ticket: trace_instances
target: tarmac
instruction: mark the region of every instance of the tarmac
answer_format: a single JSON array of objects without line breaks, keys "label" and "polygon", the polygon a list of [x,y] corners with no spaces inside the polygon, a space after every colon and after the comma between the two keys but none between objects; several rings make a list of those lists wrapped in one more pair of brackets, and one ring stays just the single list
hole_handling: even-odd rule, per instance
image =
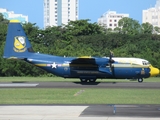
[{"label": "tarmac", "polygon": [[0,84],[0,88],[109,88],[113,89],[118,88],[129,89],[133,88],[134,89],[160,89],[160,82],[156,83],[158,82],[145,82],[141,83],[135,82],[101,82],[89,83],[73,82],[22,82],[16,81],[18,82],[1,82]]}]

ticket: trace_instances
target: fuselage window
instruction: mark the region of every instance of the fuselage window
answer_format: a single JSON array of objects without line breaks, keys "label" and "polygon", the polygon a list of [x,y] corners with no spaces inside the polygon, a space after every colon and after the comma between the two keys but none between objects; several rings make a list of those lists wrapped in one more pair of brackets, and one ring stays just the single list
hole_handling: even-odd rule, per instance
[{"label": "fuselage window", "polygon": [[149,65],[150,63],[146,61],[142,61],[142,64],[145,65]]}]

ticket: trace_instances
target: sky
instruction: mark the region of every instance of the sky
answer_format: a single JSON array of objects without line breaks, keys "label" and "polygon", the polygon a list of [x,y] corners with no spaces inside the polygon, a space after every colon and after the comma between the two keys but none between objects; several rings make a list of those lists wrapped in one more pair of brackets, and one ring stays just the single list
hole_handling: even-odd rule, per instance
[{"label": "sky", "polygon": [[[145,10],[155,6],[156,2],[156,0],[79,0],[79,19],[90,19],[90,22],[95,23],[93,22],[97,22],[98,18],[102,15],[109,10],[111,11],[115,11],[118,13],[119,13],[129,14],[129,17],[135,20],[139,21],[140,25],[142,22],[142,10]],[[8,10],[9,11],[14,11],[15,14],[20,14],[27,15],[28,17],[29,22],[34,23],[40,28],[43,28],[43,0],[0,0],[0,8],[4,8]]]}]

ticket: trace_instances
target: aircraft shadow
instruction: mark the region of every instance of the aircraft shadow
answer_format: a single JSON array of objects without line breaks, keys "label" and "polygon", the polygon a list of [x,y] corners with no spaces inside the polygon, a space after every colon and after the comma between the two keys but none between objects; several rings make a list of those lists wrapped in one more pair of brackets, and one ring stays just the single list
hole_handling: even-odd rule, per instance
[{"label": "aircraft shadow", "polygon": [[73,82],[73,83],[81,85],[93,85],[106,84],[117,84],[119,82],[92,82],[94,83],[86,82],[87,83],[79,82]]},{"label": "aircraft shadow", "polygon": [[27,83],[27,81],[12,81],[12,83]]},{"label": "aircraft shadow", "polygon": [[90,82],[92,83],[88,82],[84,83],[86,82],[82,83],[84,82],[74,82],[72,83],[83,85],[97,85],[101,83],[102,82],[92,82],[94,83]]}]

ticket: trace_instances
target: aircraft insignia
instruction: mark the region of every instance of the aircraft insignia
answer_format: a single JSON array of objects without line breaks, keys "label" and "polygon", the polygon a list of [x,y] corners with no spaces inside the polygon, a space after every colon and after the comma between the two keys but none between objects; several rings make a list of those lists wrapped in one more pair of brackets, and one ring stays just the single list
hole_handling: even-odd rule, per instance
[{"label": "aircraft insignia", "polygon": [[52,65],[51,63],[52,68],[57,68],[57,63],[56,65],[54,61]]},{"label": "aircraft insignia", "polygon": [[13,48],[15,52],[25,52],[27,48],[26,47],[26,42],[25,37],[21,36],[17,36],[15,37],[14,38],[14,48]]}]

